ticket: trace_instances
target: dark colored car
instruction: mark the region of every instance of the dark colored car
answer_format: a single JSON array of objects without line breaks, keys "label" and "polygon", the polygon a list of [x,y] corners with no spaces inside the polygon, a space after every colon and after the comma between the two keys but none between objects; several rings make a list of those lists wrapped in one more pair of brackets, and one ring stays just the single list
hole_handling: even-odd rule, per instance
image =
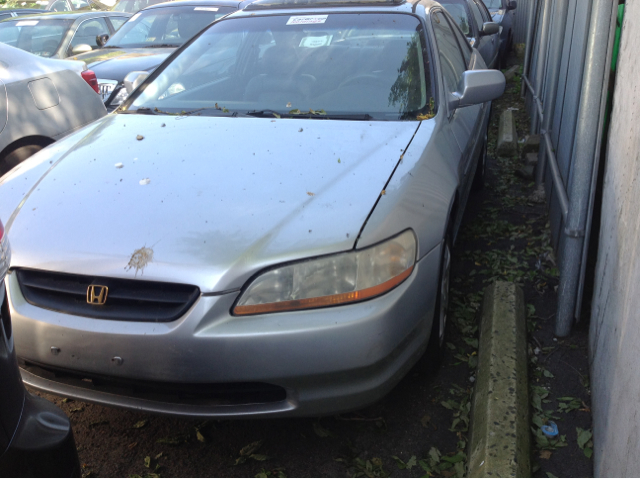
[{"label": "dark colored car", "polygon": [[500,30],[501,44],[500,53],[504,63],[513,45],[513,29],[515,13],[517,6],[516,0],[482,0],[490,13],[494,22],[500,26]]},{"label": "dark colored car", "polygon": [[80,477],[80,468],[72,431],[69,420],[61,410],[46,400],[32,395],[25,390],[19,370],[15,350],[4,280],[9,263],[10,250],[8,241],[4,234],[2,222],[0,222],[0,382],[2,389],[0,396],[0,477]]},{"label": "dark colored car", "polygon": [[124,80],[127,74],[134,71],[152,72],[175,50],[212,22],[249,4],[249,0],[241,2],[233,0],[193,0],[159,4],[147,8],[132,16],[106,44],[102,49],[73,57],[73,59],[85,61],[89,69],[93,70],[97,76],[101,94],[106,107],[110,112],[120,105],[127,97],[128,93],[124,86]]},{"label": "dark colored car", "polygon": [[500,47],[499,26],[493,22],[488,11],[480,0],[441,0],[440,2],[451,15],[467,38],[471,45],[478,50],[489,68],[494,69],[500,67]]},{"label": "dark colored car", "polygon": [[166,0],[119,0],[112,9],[112,11],[116,11],[132,13],[132,14],[150,6],[165,2]]},{"label": "dark colored car", "polygon": [[85,53],[101,47],[104,42],[100,37],[107,38],[129,19],[130,14],[113,12],[98,11],[98,12],[43,13],[25,18],[14,18],[0,22],[0,42],[19,48],[42,57],[63,59],[75,54]]},{"label": "dark colored car", "polygon": [[27,8],[14,8],[8,9],[0,8],[0,21],[5,20],[11,18],[30,15],[43,13],[42,11],[37,9]]}]

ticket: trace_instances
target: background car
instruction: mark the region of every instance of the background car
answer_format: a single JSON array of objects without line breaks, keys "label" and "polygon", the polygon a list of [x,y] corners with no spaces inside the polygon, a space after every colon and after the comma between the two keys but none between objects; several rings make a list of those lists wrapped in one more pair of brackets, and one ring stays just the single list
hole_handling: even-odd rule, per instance
[{"label": "background car", "polygon": [[86,67],[83,63],[41,58],[25,51],[0,43],[0,176],[22,161],[49,144],[83,126],[107,114],[97,92],[97,83],[93,72],[84,71]]},{"label": "background car", "polygon": [[155,5],[159,3],[163,3],[167,0],[119,0],[112,9],[112,11],[118,11],[132,13],[132,14],[150,6]]},{"label": "background car", "polygon": [[500,45],[499,26],[493,22],[489,13],[480,0],[442,0],[440,3],[445,7],[455,20],[462,31],[466,36],[472,46],[478,50],[489,68],[500,68]]},{"label": "background car", "polygon": [[128,92],[124,86],[125,76],[133,71],[151,72],[174,51],[210,23],[221,17],[244,7],[250,0],[240,2],[233,0],[186,0],[150,6],[132,17],[107,43],[102,49],[81,55],[74,56],[73,59],[84,61],[96,73],[102,97],[109,112],[113,111],[127,98]]},{"label": "background car", "polygon": [[500,52],[503,64],[506,64],[506,59],[512,48],[513,44],[513,27],[515,20],[515,10],[517,6],[516,0],[482,0],[492,16],[493,21],[500,26],[501,47]]},{"label": "background car", "polygon": [[502,72],[489,69],[440,4],[428,1],[399,4],[392,0],[375,3],[269,0],[252,4],[211,24],[155,71],[133,93],[116,112],[38,153],[0,180],[0,216],[11,217],[12,261],[6,284],[24,382],[36,388],[100,404],[195,417],[317,416],[360,408],[381,399],[427,350],[426,368],[436,369],[444,344],[451,249],[472,188],[482,180],[490,102],[502,94],[506,83]]},{"label": "background car", "polygon": [[100,48],[109,37],[128,20],[130,14],[126,13],[104,12],[76,12],[72,13],[50,13],[31,16],[27,19],[23,18],[14,18],[0,22],[0,42],[16,47],[42,57],[50,58],[63,59],[73,55],[84,53]]},{"label": "background car", "polygon": [[97,0],[37,0],[35,1],[28,1],[10,2],[6,4],[8,8],[22,8],[37,9],[44,11],[60,12],[82,10],[108,10],[112,7],[105,1],[104,3]]},{"label": "background car", "polygon": [[24,16],[35,14],[39,14],[43,12],[37,9],[19,8],[7,9],[0,7],[0,21],[15,17]]},{"label": "background car", "polygon": [[13,332],[6,297],[4,282],[10,259],[10,249],[8,240],[4,234],[3,222],[0,220],[0,382],[3,391],[0,397],[0,476],[5,477],[80,477],[81,472],[70,422],[63,412],[47,400],[34,396],[26,391],[21,379],[16,357]]}]

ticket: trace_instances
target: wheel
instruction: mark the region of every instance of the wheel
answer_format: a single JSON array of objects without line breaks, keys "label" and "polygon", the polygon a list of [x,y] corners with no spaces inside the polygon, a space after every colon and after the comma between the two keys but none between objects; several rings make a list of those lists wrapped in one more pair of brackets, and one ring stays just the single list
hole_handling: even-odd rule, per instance
[{"label": "wheel", "polygon": [[34,144],[32,145],[27,145],[19,147],[6,155],[2,158],[0,158],[0,176],[2,176],[19,164],[43,148],[43,146]]},{"label": "wheel", "polygon": [[484,187],[485,179],[486,166],[487,156],[487,143],[488,143],[486,135],[483,141],[483,146],[481,147],[481,151],[472,185],[472,189],[476,191],[480,190]]},{"label": "wheel", "polygon": [[431,333],[426,354],[427,359],[432,370],[436,369],[441,365],[444,353],[444,344],[447,320],[449,297],[450,270],[451,264],[451,247],[450,234],[447,235],[443,242],[442,253],[439,277],[439,284],[435,307]]}]

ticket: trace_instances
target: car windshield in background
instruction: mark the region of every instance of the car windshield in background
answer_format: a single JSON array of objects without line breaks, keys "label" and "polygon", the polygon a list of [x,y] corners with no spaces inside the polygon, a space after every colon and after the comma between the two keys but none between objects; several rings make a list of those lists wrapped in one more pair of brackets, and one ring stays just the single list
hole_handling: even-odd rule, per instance
[{"label": "car windshield in background", "polygon": [[58,19],[30,20],[26,18],[23,20],[0,23],[0,42],[5,43],[9,45],[43,57],[50,57],[54,55],[61,43],[68,29],[74,20],[68,19]]},{"label": "car windshield in background", "polygon": [[167,0],[119,0],[113,8],[112,11],[124,12],[131,13],[135,13],[149,6],[151,6],[163,2]]},{"label": "car windshield in background", "polygon": [[167,66],[134,100],[126,113],[219,115],[232,116],[302,116],[307,118],[372,119],[389,120],[427,118],[432,108],[430,76],[427,62],[423,54],[423,39],[419,19],[407,14],[340,14],[321,15],[288,15],[230,18],[217,23],[206,31]]},{"label": "car windshield in background", "polygon": [[49,3],[49,0],[40,0],[36,1],[16,2],[9,2],[2,5],[3,8],[12,9],[40,9],[45,10]]},{"label": "car windshield in background", "polygon": [[497,10],[502,8],[502,0],[483,0],[483,2],[487,8],[493,10]]},{"label": "car windshield in background", "polygon": [[156,8],[138,13],[129,19],[113,36],[107,44],[106,48],[142,48],[165,47],[176,47],[180,46],[213,21],[235,10],[231,7],[199,6],[177,7]]},{"label": "car windshield in background", "polygon": [[465,6],[465,0],[442,0],[441,3],[450,14],[458,25],[463,33],[469,38],[473,37],[473,31],[471,30],[469,18]]}]

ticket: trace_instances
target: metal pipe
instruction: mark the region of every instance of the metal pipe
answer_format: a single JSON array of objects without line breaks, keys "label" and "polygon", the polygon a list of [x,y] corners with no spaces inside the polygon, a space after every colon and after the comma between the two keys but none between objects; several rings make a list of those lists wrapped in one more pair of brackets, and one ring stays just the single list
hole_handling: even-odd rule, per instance
[{"label": "metal pipe", "polygon": [[[543,132],[550,130],[555,109],[559,80],[562,57],[563,45],[569,6],[569,0],[556,0],[553,16],[553,24],[550,35],[548,67],[547,80],[547,85],[543,102],[544,108],[544,113],[540,118]],[[540,148],[536,170],[536,186],[539,187],[544,182],[546,155],[546,148]],[[545,141],[551,141],[550,135],[545,135]]]},{"label": "metal pipe", "polygon": [[600,118],[598,128],[599,134],[594,156],[594,163],[591,182],[591,191],[587,215],[587,221],[585,229],[585,238],[583,250],[576,307],[575,318],[579,321],[581,313],[587,262],[595,199],[599,171],[599,167],[602,154],[601,148],[605,133],[604,126],[609,89],[610,78],[612,71],[609,67],[612,63],[614,43],[617,25],[617,20],[619,3],[615,0],[612,4],[612,13],[609,37],[609,48],[607,54],[605,76],[603,82],[600,110]]},{"label": "metal pipe", "polygon": [[538,112],[538,115],[542,118],[544,115],[543,107],[541,102],[537,95],[536,94],[535,90],[527,77],[523,76],[523,82],[525,83],[529,90],[532,96],[534,104]]},{"label": "metal pipe", "polygon": [[553,149],[550,135],[548,131],[544,131],[543,134],[547,154],[549,157],[549,165],[551,173],[553,185],[557,194],[563,219],[566,223],[569,213],[569,202],[560,171],[558,166],[556,157]]},{"label": "metal pipe", "polygon": [[562,337],[570,334],[576,308],[576,302],[588,209],[594,164],[594,156],[599,136],[602,132],[598,131],[601,115],[601,97],[606,73],[610,66],[606,62],[610,41],[610,29],[612,10],[612,0],[593,0],[592,5],[579,110],[575,136],[572,169],[568,191],[569,200],[569,210],[564,232],[565,240],[560,256],[560,282],[555,330],[556,335]]},{"label": "metal pipe", "polygon": [[[549,38],[549,30],[551,18],[552,4],[552,0],[543,0],[543,9],[542,22],[540,30],[539,39],[538,56],[536,65],[535,84],[536,96],[540,98],[544,80],[544,75],[546,67],[546,62]],[[537,111],[534,110],[531,121],[531,128],[530,132],[532,135],[537,132],[540,124]]]},{"label": "metal pipe", "polygon": [[[526,46],[524,63],[523,70],[523,78],[529,75],[529,66],[530,58],[532,50],[533,36],[533,32],[535,5],[536,2],[534,0],[530,0],[528,7],[527,29]],[[524,97],[525,95],[525,86],[523,81],[521,88],[521,96]]]}]

